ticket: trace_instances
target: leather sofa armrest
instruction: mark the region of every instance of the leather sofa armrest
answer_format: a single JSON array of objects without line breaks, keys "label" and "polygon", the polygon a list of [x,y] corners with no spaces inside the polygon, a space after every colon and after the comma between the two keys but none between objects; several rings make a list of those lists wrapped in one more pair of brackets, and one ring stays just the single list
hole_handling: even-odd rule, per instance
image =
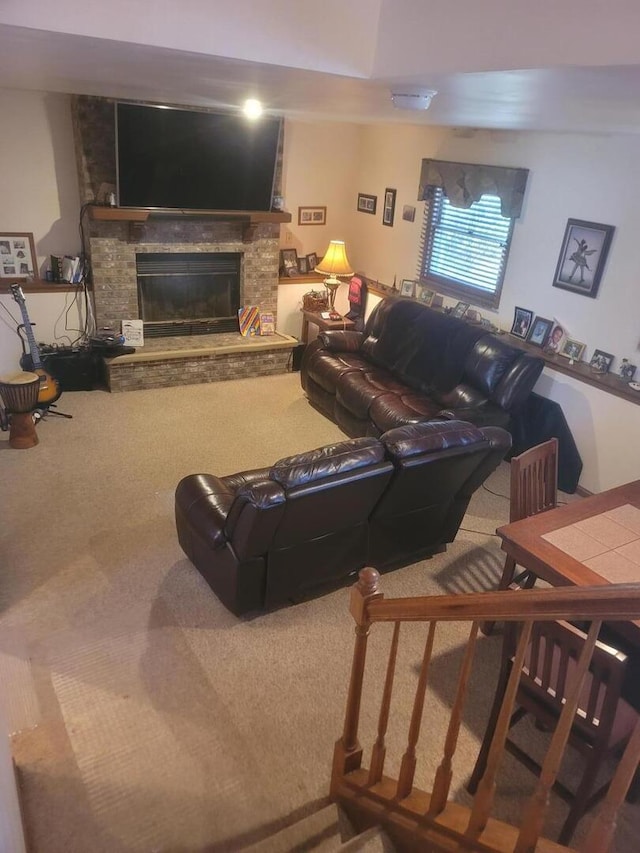
[{"label": "leather sofa armrest", "polygon": [[225,534],[239,558],[263,553],[267,550],[283,513],[286,497],[284,489],[277,483],[268,479],[246,485],[239,489],[226,519]]},{"label": "leather sofa armrest", "polygon": [[517,360],[503,378],[492,396],[492,400],[507,411],[514,412],[523,406],[543,370],[544,362],[542,358],[525,354]]},{"label": "leather sofa armrest", "polygon": [[437,418],[466,421],[471,423],[478,427],[493,426],[498,426],[507,428],[510,422],[510,414],[499,406],[489,402],[485,402],[477,406],[444,409],[438,412],[435,416]]},{"label": "leather sofa armrest", "polygon": [[235,500],[235,492],[221,479],[211,474],[197,474],[183,478],[177,486],[175,496],[176,504],[195,529],[199,530],[214,549],[222,548],[228,540],[225,531],[228,514]]},{"label": "leather sofa armrest", "polygon": [[333,330],[320,333],[319,337],[326,349],[336,352],[356,352],[360,350],[364,339],[364,333],[350,330]]}]

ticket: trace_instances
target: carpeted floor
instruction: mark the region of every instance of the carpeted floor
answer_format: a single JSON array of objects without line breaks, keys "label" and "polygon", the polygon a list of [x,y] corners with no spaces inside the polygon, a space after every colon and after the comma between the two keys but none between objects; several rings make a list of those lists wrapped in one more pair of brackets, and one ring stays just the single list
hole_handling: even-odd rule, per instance
[{"label": "carpeted floor", "polygon": [[[254,618],[238,619],[224,609],[179,549],[173,521],[173,491],[182,475],[202,471],[223,474],[271,463],[279,458],[344,438],[341,431],[309,406],[300,390],[299,374],[113,395],[101,392],[65,393],[58,404],[73,420],[49,417],[37,426],[41,444],[25,452],[10,449],[6,432],[0,435],[0,469],[2,473],[2,566],[0,644],[2,698],[21,784],[32,853],[125,853],[141,851],[188,853],[237,850],[326,801],[333,744],[341,729],[353,638],[346,590]],[[383,576],[383,590],[390,596],[478,590],[495,586],[503,563],[497,540],[489,535],[508,518],[508,501],[483,490],[476,494],[457,539],[446,554]],[[418,782],[437,764],[453,681],[464,636],[456,626],[443,626],[435,657],[420,754],[425,763]],[[482,638],[455,770],[454,789],[461,800],[491,701],[501,638]],[[389,770],[397,770],[425,635],[423,625],[410,625],[404,636],[389,743]],[[383,674],[391,628],[372,631],[362,724],[362,744],[372,744],[378,702],[369,701]],[[517,813],[532,783],[526,771],[506,758],[507,781],[499,791],[498,812],[507,818]],[[639,808],[625,807],[619,822],[619,851],[633,851]],[[507,494],[509,469],[504,463],[487,484],[498,493]],[[557,825],[566,807],[553,803],[550,829]]]}]

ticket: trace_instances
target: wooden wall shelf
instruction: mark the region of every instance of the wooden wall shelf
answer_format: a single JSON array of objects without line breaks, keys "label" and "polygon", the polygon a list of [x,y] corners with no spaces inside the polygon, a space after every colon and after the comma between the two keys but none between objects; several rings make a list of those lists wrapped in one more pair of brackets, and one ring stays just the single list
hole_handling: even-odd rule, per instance
[{"label": "wooden wall shelf", "polygon": [[35,279],[31,281],[19,281],[10,283],[19,283],[24,293],[42,293],[65,292],[82,291],[82,284],[57,283],[39,279]]},{"label": "wooden wall shelf", "polygon": [[149,219],[172,218],[187,219],[207,219],[217,221],[237,221],[241,223],[243,230],[243,242],[251,242],[254,238],[257,227],[261,224],[268,223],[283,223],[290,222],[293,216],[289,213],[282,211],[248,211],[226,210],[204,210],[149,208],[122,208],[106,206],[92,205],[87,207],[91,220],[103,221],[129,222],[132,239],[136,237],[144,225]]}]

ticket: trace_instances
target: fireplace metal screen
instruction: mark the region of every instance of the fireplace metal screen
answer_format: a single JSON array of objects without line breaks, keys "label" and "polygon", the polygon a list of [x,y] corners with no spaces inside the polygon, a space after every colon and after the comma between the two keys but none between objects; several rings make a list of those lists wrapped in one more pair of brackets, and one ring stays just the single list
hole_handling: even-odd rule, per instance
[{"label": "fireplace metal screen", "polygon": [[136,256],[137,283],[140,316],[144,323],[144,335],[152,337],[238,331],[238,309],[240,305],[240,283],[241,253],[141,253]]}]

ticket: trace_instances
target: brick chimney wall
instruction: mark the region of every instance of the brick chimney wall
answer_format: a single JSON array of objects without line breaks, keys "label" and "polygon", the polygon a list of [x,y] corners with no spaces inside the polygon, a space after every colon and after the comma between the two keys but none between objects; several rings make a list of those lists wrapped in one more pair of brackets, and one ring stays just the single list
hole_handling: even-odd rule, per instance
[{"label": "brick chimney wall", "polygon": [[[279,264],[279,224],[260,224],[251,243],[242,243],[242,229],[240,223],[214,221],[205,217],[166,217],[151,219],[132,233],[127,222],[96,221],[84,216],[87,246],[91,267],[97,327],[119,327],[121,319],[139,319],[135,255],[142,252],[241,252],[241,305],[260,305],[261,310],[276,314]],[[115,113],[113,100],[88,96],[72,96],[72,114],[81,197],[84,203],[105,203],[110,192],[115,191],[116,177],[115,148]],[[282,171],[282,138],[276,177],[276,193],[280,192],[280,179]]]}]

